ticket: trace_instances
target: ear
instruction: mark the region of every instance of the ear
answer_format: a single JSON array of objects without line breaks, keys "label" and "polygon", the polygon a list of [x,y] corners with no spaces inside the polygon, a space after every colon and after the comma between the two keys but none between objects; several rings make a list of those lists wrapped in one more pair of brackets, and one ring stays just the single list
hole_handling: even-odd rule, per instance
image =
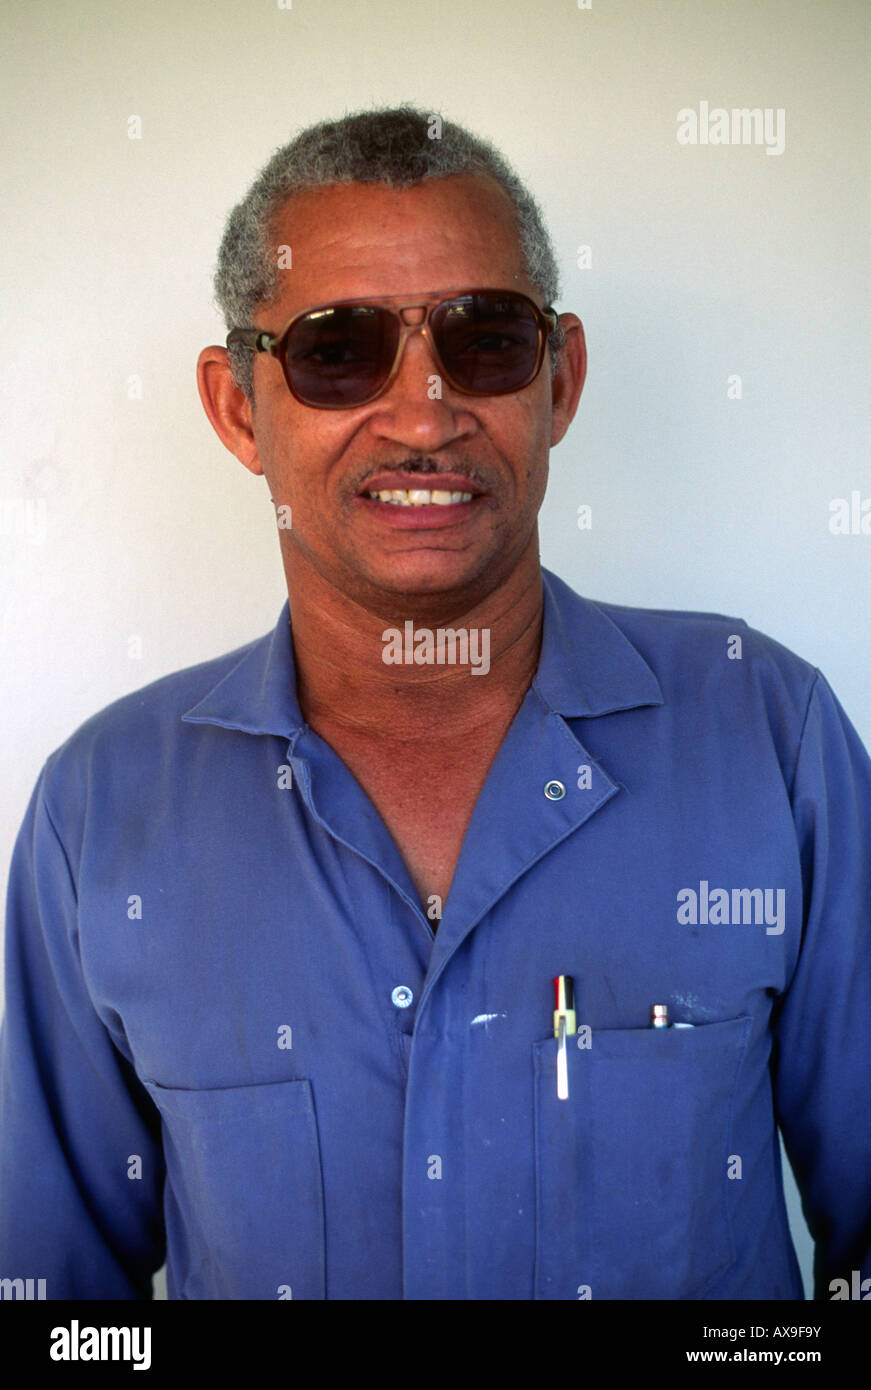
[{"label": "ear", "polygon": [[559,316],[560,324],[565,334],[565,343],[559,355],[560,361],[552,382],[552,414],[551,447],[559,443],[565,435],[576,412],[585,380],[587,367],[587,355],[583,326],[577,315],[566,313]]},{"label": "ear", "polygon": [[197,361],[197,381],[199,394],[206,414],[215,431],[227,449],[232,453],[253,473],[259,475],[263,473],[254,436],[251,403],[241,389],[234,383],[227,349],[219,346],[211,346],[202,350]]}]

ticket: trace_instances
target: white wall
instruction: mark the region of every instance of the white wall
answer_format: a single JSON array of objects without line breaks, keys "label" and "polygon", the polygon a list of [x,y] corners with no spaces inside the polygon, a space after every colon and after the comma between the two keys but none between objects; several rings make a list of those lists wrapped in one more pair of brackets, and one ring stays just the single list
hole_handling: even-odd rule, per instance
[{"label": "white wall", "polygon": [[[819,5],[801,0],[628,0],[581,9],[570,0],[294,0],[291,8],[250,0],[100,0],[68,6],[5,0],[4,47],[2,481],[2,659],[7,770],[0,810],[0,867],[4,872],[28,796],[45,757],[91,712],[162,674],[229,649],[272,628],[285,592],[268,490],[224,452],[201,412],[193,371],[199,347],[224,337],[211,297],[211,273],[225,215],[273,150],[309,122],[363,106],[412,101],[493,139],[532,186],[550,223],[564,275],[562,307],[577,310],[586,325],[591,368],[577,422],[553,455],[551,485],[542,516],[543,561],[589,597],[645,606],[709,609],[742,616],[821,667],[868,744],[870,538],[829,532],[829,501],[856,491],[871,499],[867,417],[868,281],[864,260],[869,212],[867,80],[871,11],[861,0]],[[678,110],[709,106],[784,108],[785,152],[769,156],[763,146],[679,146]],[[577,529],[577,507],[593,506],[593,530]],[[727,377],[741,374],[743,399],[727,399]],[[578,246],[592,247],[592,268],[577,268]],[[130,116],[141,117],[142,139],[128,139]],[[141,378],[141,399],[129,398],[129,378]],[[143,657],[128,656],[130,638],[141,638]]]}]

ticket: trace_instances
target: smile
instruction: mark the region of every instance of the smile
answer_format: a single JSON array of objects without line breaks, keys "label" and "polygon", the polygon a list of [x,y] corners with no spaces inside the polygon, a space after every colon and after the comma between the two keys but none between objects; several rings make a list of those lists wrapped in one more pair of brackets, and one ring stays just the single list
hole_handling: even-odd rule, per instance
[{"label": "smile", "polygon": [[391,489],[364,493],[368,498],[399,506],[426,506],[433,505],[447,507],[472,500],[473,494],[468,492],[418,489]]}]

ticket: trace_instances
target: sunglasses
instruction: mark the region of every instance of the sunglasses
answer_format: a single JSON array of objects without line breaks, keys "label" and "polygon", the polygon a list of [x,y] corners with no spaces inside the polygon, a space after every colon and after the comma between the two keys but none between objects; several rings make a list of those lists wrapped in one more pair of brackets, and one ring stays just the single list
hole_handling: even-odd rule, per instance
[{"label": "sunglasses", "polygon": [[548,334],[558,326],[558,316],[554,308],[539,309],[528,297],[512,290],[468,289],[442,299],[434,294],[408,304],[400,295],[373,300],[348,300],[309,309],[295,316],[285,330],[277,337],[257,329],[234,328],[225,339],[228,347],[239,345],[254,352],[267,352],[279,360],[290,392],[303,404],[322,409],[347,409],[369,403],[387,389],[398,371],[404,344],[410,333],[422,332],[442,377],[459,392],[476,396],[500,395],[520,391],[534,380],[542,365]]}]

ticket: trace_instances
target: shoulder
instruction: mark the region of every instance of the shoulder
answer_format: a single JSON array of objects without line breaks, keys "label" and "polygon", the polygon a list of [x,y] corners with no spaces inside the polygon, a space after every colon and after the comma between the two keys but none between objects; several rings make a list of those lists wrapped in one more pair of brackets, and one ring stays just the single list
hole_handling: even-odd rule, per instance
[{"label": "shoulder", "polygon": [[595,667],[597,658],[615,664],[615,654],[624,653],[620,665],[625,670],[630,659],[640,658],[657,681],[662,700],[648,702],[662,705],[687,739],[703,730],[738,733],[750,740],[753,727],[773,736],[787,765],[795,756],[813,695],[824,679],[813,664],[742,617],[722,612],[631,606],[579,595],[555,576],[547,575],[548,588],[559,608],[565,641],[576,650],[586,645],[585,665]]},{"label": "shoulder", "polygon": [[[558,603],[562,617],[593,633],[602,632],[601,617],[607,620],[648,664],[660,683],[666,698],[701,682],[713,692],[729,674],[734,686],[773,694],[779,690],[806,706],[812,689],[820,674],[813,664],[765,632],[752,626],[745,618],[721,612],[629,606],[578,594],[559,578],[546,571],[547,587]],[[594,629],[587,622],[592,611],[601,619]]]},{"label": "shoulder", "polygon": [[803,716],[820,673],[813,664],[765,632],[753,627],[743,617],[715,612],[689,610],[637,608],[597,601],[596,606],[617,626],[653,669],[667,696],[695,691],[698,697],[737,698],[753,702],[761,701],[773,712],[785,713],[788,708]]},{"label": "shoulder", "polygon": [[267,639],[261,637],[219,656],[167,674],[115,700],[84,720],[46,760],[42,775],[43,790],[50,804],[54,796],[67,802],[74,789],[86,794],[99,782],[114,780],[119,788],[138,779],[158,776],[162,763],[177,759],[185,741],[191,737],[191,728],[181,717]]}]

